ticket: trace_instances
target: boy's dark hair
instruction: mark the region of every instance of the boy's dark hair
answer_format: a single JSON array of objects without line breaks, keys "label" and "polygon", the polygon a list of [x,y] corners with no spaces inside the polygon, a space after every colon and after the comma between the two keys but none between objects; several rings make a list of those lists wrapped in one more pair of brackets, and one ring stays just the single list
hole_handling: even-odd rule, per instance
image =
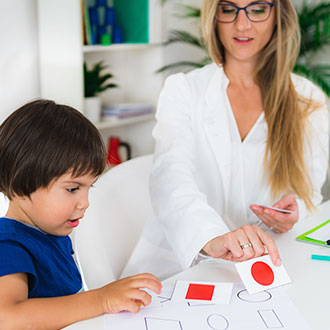
[{"label": "boy's dark hair", "polygon": [[21,196],[28,196],[39,188],[48,186],[51,181],[72,170],[75,177],[89,173],[98,177],[104,171],[106,158],[104,143],[98,131],[93,124],[74,108],[47,100],[35,100],[21,107],[9,116],[0,127],[0,189],[10,200],[14,195]]}]

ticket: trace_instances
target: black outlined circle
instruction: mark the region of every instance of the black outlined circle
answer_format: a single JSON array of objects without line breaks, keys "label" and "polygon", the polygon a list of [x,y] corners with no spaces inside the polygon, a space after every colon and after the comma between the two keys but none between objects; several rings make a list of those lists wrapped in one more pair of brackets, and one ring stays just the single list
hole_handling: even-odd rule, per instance
[{"label": "black outlined circle", "polygon": [[224,330],[228,329],[229,325],[229,323],[227,319],[223,316],[219,314],[210,314],[207,319],[207,323],[211,329],[216,330]]},{"label": "black outlined circle", "polygon": [[272,297],[271,293],[265,290],[253,295],[251,295],[247,294],[247,290],[245,289],[240,291],[237,294],[238,299],[239,299],[246,302],[256,303],[265,302],[271,299]]}]

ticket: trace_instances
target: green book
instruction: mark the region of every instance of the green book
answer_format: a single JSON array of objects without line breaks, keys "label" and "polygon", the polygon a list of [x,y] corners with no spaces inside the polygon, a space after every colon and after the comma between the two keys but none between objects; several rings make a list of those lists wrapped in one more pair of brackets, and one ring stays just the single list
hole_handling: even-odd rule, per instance
[{"label": "green book", "polygon": [[124,43],[149,43],[149,0],[115,0],[114,3],[116,18],[116,23],[121,27],[123,31],[123,35]]},{"label": "green book", "polygon": [[84,26],[85,30],[84,33],[86,37],[85,42],[86,40],[86,45],[90,45],[93,44],[91,28],[90,23],[88,7],[88,3],[87,2],[83,0],[83,10],[84,8],[83,15]]},{"label": "green book", "polygon": [[[326,241],[318,240],[307,237],[310,234],[321,228],[326,225],[330,223],[330,219],[302,234],[296,237],[296,240],[304,242],[318,245],[326,247],[330,247],[330,245],[327,245]],[[329,240],[330,238],[330,237],[328,238]]]}]

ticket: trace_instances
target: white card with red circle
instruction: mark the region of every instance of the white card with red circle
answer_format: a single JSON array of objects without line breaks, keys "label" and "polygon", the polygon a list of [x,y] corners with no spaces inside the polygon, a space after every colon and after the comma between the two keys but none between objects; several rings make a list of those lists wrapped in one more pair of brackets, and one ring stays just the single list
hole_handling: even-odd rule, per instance
[{"label": "white card with red circle", "polygon": [[264,290],[269,289],[290,283],[291,280],[288,274],[283,265],[279,266],[275,266],[271,260],[269,255],[264,256],[245,261],[240,263],[236,263],[235,265],[240,276],[249,294],[254,294],[260,292]]},{"label": "white card with red circle", "polygon": [[177,280],[176,283],[171,300],[175,301],[198,302],[218,304],[230,304],[231,296],[232,295],[233,283],[207,282],[199,282],[191,281]]}]

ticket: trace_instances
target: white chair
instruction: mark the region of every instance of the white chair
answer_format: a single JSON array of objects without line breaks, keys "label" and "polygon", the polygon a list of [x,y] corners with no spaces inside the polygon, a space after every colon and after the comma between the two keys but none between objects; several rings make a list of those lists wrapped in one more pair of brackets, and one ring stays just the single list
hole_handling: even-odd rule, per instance
[{"label": "white chair", "polygon": [[7,199],[3,193],[0,193],[0,217],[3,217],[6,213],[8,209],[9,203],[8,197]]},{"label": "white chair", "polygon": [[152,155],[146,155],[123,163],[111,169],[99,178],[94,187],[90,189],[89,198],[90,204],[80,224],[75,231],[73,237],[75,250],[84,281],[88,289],[96,288],[118,279],[136,245],[144,227],[145,220],[153,214],[150,200],[149,189],[149,175],[152,163]]}]

